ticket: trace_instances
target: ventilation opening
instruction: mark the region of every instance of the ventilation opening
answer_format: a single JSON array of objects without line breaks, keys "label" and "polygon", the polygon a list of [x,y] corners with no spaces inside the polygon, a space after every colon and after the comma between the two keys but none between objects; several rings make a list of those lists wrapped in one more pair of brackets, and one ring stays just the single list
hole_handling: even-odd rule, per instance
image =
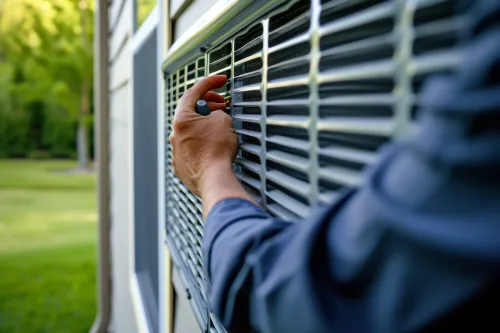
[{"label": "ventilation opening", "polygon": [[234,60],[239,61],[250,56],[255,54],[261,51],[263,46],[262,39],[263,29],[261,23],[252,28],[245,34],[235,39],[235,47]]},{"label": "ventilation opening", "polygon": [[307,99],[309,96],[309,90],[308,86],[304,86],[296,86],[286,87],[280,88],[268,89],[267,96],[268,101],[282,100],[291,99]]},{"label": "ventilation opening", "polygon": [[393,109],[391,105],[385,106],[346,106],[340,107],[328,106],[320,106],[320,117],[336,116],[351,117],[391,117],[393,114]]},{"label": "ventilation opening", "polygon": [[321,50],[324,50],[359,41],[374,37],[391,33],[394,27],[394,22],[393,18],[388,17],[371,22],[342,31],[333,33],[325,36],[320,40],[320,46]]},{"label": "ventilation opening", "polygon": [[187,80],[191,80],[195,78],[196,76],[196,72],[195,67],[196,67],[194,63],[193,63],[189,65],[188,65],[187,69],[188,73],[187,76]]},{"label": "ventilation opening", "polygon": [[279,50],[274,52],[270,53],[268,57],[268,64],[270,67],[283,62],[288,61],[292,59],[301,57],[309,54],[310,50],[310,46],[309,42],[301,42],[303,43],[296,44]]},{"label": "ventilation opening", "polygon": [[261,58],[257,58],[234,66],[234,70],[235,76],[236,77],[244,75],[248,73],[253,73],[259,71],[262,67],[262,60]]},{"label": "ventilation opening", "polygon": [[279,185],[275,182],[268,179],[267,182],[267,193],[271,193],[276,190],[284,194],[292,200],[288,200],[284,199],[280,200],[278,198],[271,196],[271,200],[279,204],[293,212],[296,212],[296,207],[293,201],[296,201],[304,206],[308,204],[308,200],[283,186]]},{"label": "ventilation opening", "polygon": [[206,76],[204,75],[205,69],[205,59],[203,58],[199,58],[197,62],[198,62],[198,69],[197,76],[198,78]]},{"label": "ventilation opening", "polygon": [[268,80],[271,81],[291,76],[306,75],[308,74],[310,66],[309,57],[306,57],[306,59],[301,59],[297,60],[297,59],[284,62],[278,65],[270,67],[268,70]]},{"label": "ventilation opening", "polygon": [[309,115],[309,109],[307,105],[284,105],[282,106],[268,106],[267,111],[267,116],[269,117],[285,115],[293,116],[306,117]]},{"label": "ventilation opening", "polygon": [[320,18],[320,24],[322,25],[332,21],[338,20],[360,12],[367,9],[382,3],[387,2],[387,0],[340,0],[342,1],[334,0],[322,0],[322,10]]},{"label": "ventilation opening", "polygon": [[319,86],[319,94],[321,99],[342,95],[346,96],[363,94],[386,93],[392,93],[394,86],[394,82],[392,78],[382,78],[378,79],[354,80],[351,81],[325,83]]},{"label": "ventilation opening", "polygon": [[287,10],[284,12],[279,13],[269,19],[269,46],[271,47],[282,43],[307,32],[309,28],[310,16],[310,1],[299,1]]},{"label": "ventilation opening", "polygon": [[209,73],[216,73],[224,69],[230,69],[231,63],[231,43],[227,43],[222,47],[216,50],[212,51],[209,55],[210,62],[209,69]]},{"label": "ventilation opening", "polygon": [[318,136],[319,140],[320,147],[325,148],[333,146],[339,145],[356,149],[374,151],[378,150],[382,145],[389,141],[387,137],[371,135],[361,134],[351,134],[331,132],[321,131]]},{"label": "ventilation opening", "polygon": [[413,20],[416,26],[431,22],[440,20],[448,18],[454,16],[456,10],[457,4],[457,0],[445,0],[441,1],[435,1],[434,4],[420,8],[415,12]]}]

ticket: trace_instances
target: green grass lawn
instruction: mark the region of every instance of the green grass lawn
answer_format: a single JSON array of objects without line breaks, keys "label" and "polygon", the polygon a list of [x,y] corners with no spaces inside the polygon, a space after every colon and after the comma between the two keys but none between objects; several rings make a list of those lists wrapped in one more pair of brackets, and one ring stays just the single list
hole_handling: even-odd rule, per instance
[{"label": "green grass lawn", "polygon": [[88,332],[95,316],[96,300],[95,282],[96,234],[96,208],[94,186],[94,176],[87,174],[73,174],[64,172],[75,167],[75,163],[70,161],[48,161],[0,160],[0,333],[65,332]]}]

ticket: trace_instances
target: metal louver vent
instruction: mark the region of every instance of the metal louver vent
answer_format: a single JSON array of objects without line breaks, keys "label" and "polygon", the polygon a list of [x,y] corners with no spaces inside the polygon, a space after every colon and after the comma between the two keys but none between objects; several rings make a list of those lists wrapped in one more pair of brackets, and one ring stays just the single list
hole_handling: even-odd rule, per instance
[{"label": "metal louver vent", "polygon": [[[181,66],[166,68],[167,86],[167,133],[171,132],[175,106],[182,93],[205,75],[226,74],[228,78],[226,86],[216,91],[227,98],[232,97],[230,110],[240,142],[240,148],[234,168],[237,177],[258,202],[272,213],[285,219],[296,220],[307,215],[310,208],[316,204],[332,202],[343,188],[355,187],[361,183],[363,169],[375,161],[379,147],[388,141],[402,137],[411,132],[419,103],[421,87],[427,76],[452,71],[458,62],[460,52],[456,48],[458,32],[467,23],[466,18],[456,13],[456,0],[325,0],[321,1],[284,1],[284,5],[265,17],[228,36],[221,32],[221,42],[195,60]],[[167,238],[176,263],[181,269],[184,280],[191,292],[195,312],[202,328],[211,322],[207,306],[206,282],[201,257],[201,241],[203,232],[201,202],[173,174],[170,166],[171,151],[167,140]],[[218,332],[223,329],[213,317]]]}]

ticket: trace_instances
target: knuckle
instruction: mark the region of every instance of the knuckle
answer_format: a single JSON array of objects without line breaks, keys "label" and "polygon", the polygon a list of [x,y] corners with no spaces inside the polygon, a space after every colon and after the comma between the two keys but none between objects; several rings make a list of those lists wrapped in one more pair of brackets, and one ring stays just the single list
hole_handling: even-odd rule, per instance
[{"label": "knuckle", "polygon": [[223,113],[224,115],[224,120],[226,123],[231,125],[232,127],[233,121],[232,116],[226,113]]},{"label": "knuckle", "polygon": [[176,132],[182,131],[185,127],[185,125],[186,125],[184,121],[180,119],[173,121],[173,131]]}]

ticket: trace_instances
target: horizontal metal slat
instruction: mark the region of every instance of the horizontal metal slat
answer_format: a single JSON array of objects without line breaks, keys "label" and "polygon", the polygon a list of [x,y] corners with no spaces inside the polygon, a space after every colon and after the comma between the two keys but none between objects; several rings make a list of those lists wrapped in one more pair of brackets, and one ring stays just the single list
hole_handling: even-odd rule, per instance
[{"label": "horizontal metal slat", "polygon": [[257,145],[246,143],[244,143],[240,145],[240,149],[242,149],[242,150],[253,154],[259,156],[261,151],[261,147]]},{"label": "horizontal metal slat", "polygon": [[253,85],[248,85],[235,88],[233,88],[233,92],[241,92],[252,91],[256,91],[260,90],[260,84],[251,84]]},{"label": "horizontal metal slat", "polygon": [[239,60],[235,62],[234,63],[234,67],[236,67],[242,64],[258,58],[262,57],[262,52],[260,51],[258,52],[253,54],[249,56]]},{"label": "horizontal metal slat", "polygon": [[212,72],[210,72],[210,75],[217,75],[224,72],[229,71],[231,69],[231,65],[228,66]]},{"label": "horizontal metal slat", "polygon": [[377,152],[366,151],[338,146],[334,146],[320,149],[319,154],[325,156],[343,160],[357,162],[357,163],[368,164],[374,163],[377,157]]},{"label": "horizontal metal slat", "polygon": [[392,33],[390,34],[386,34],[364,39],[334,47],[325,49],[320,52],[321,58],[345,54],[351,54],[355,52],[360,53],[368,52],[369,50],[374,48],[378,48],[382,45],[388,45],[393,44],[396,40],[396,34]]},{"label": "horizontal metal slat", "polygon": [[233,107],[260,107],[261,103],[260,101],[252,102],[234,102],[233,100]]},{"label": "horizontal metal slat", "polygon": [[338,96],[321,99],[319,101],[319,105],[334,106],[380,106],[391,105],[395,104],[397,100],[395,96],[391,94],[358,94],[360,95],[346,96]]},{"label": "horizontal metal slat", "polygon": [[462,26],[467,25],[467,20],[463,17],[451,17],[451,18],[435,21],[421,25],[415,28],[414,39],[428,37],[434,37],[434,36],[447,33],[450,34],[458,30]]},{"label": "horizontal metal slat", "polygon": [[273,214],[282,218],[289,221],[295,220],[299,218],[299,216],[291,212],[280,205],[276,203],[272,203],[267,205],[268,210],[273,213]]},{"label": "horizontal metal slat", "polygon": [[288,167],[304,172],[307,172],[309,167],[310,161],[306,158],[302,157],[288,153],[277,150],[272,150],[267,153],[266,157],[267,159]]},{"label": "horizontal metal slat", "polygon": [[308,183],[295,178],[277,170],[268,170],[266,173],[267,178],[272,181],[279,185],[304,197],[307,197],[310,187]]},{"label": "horizontal metal slat", "polygon": [[210,59],[210,65],[215,65],[219,63],[229,59],[231,56],[231,54],[228,54],[216,59],[212,61],[212,59]]},{"label": "horizontal metal slat", "polygon": [[300,202],[293,198],[278,190],[273,190],[266,192],[266,195],[274,201],[295,214],[301,217],[305,217],[309,211],[309,207]]},{"label": "horizontal metal slat", "polygon": [[256,173],[259,174],[260,170],[260,166],[259,164],[245,159],[240,157],[237,157],[235,161],[237,163],[251,171]]},{"label": "horizontal metal slat", "polygon": [[304,56],[294,57],[290,59],[283,61],[277,63],[270,66],[268,66],[268,70],[271,70],[276,69],[281,67],[290,66],[301,62],[305,62],[310,60],[312,55],[308,54]]},{"label": "horizontal metal slat", "polygon": [[297,45],[303,42],[305,42],[309,41],[310,35],[309,31],[306,33],[302,34],[291,39],[285,42],[272,47],[268,49],[268,54],[271,54],[280,51],[289,47]]},{"label": "horizontal metal slat", "polygon": [[266,141],[278,144],[287,147],[289,147],[300,150],[305,151],[309,150],[310,146],[310,144],[308,141],[302,140],[297,139],[285,136],[277,135],[268,136]]},{"label": "horizontal metal slat", "polygon": [[282,115],[276,115],[272,116],[269,116],[266,121],[267,124],[272,125],[279,126],[292,127],[307,128],[309,125],[309,118],[305,116]]},{"label": "horizontal metal slat", "polygon": [[249,49],[254,46],[259,45],[257,44],[262,43],[262,36],[258,36],[246,44],[242,46],[237,50],[235,50],[234,54],[236,55],[241,53]]},{"label": "horizontal metal slat", "polygon": [[319,131],[330,131],[352,133],[368,134],[373,135],[390,136],[393,131],[394,126],[394,122],[392,118],[368,118],[370,117],[362,118],[336,117],[326,117],[319,120],[317,127]]},{"label": "horizontal metal slat", "polygon": [[258,70],[250,72],[246,72],[240,75],[235,76],[233,80],[246,78],[250,77],[257,76],[262,74],[262,70]]},{"label": "horizontal metal slat", "polygon": [[358,80],[390,77],[394,75],[396,68],[396,63],[392,60],[386,60],[371,62],[353,66],[339,68],[318,73],[318,83],[323,83],[344,81],[353,80]]},{"label": "horizontal metal slat", "polygon": [[338,167],[334,166],[330,166],[321,168],[319,172],[320,177],[330,181],[348,186],[357,186],[361,183],[361,179],[360,172],[345,168]]},{"label": "horizontal metal slat", "polygon": [[303,106],[311,104],[309,103],[311,102],[307,99],[288,99],[284,100],[276,100],[268,102],[267,103],[268,106]]},{"label": "horizontal metal slat", "polygon": [[306,11],[283,25],[282,25],[269,33],[269,39],[272,39],[292,30],[302,23],[305,22],[309,22],[309,18],[311,13],[310,11]]},{"label": "horizontal metal slat", "polygon": [[251,137],[260,138],[261,133],[260,132],[243,129],[235,129],[235,132],[238,134],[249,136]]},{"label": "horizontal metal slat", "polygon": [[280,79],[268,82],[267,87],[269,89],[282,88],[291,87],[295,86],[306,85],[309,83],[309,79],[307,75],[300,75],[302,76],[297,76]]},{"label": "horizontal metal slat", "polygon": [[239,120],[244,122],[257,123],[260,121],[261,117],[261,115],[255,114],[234,114],[233,117],[233,119]]},{"label": "horizontal metal slat", "polygon": [[412,59],[410,66],[410,72],[414,74],[424,74],[442,70],[451,69],[459,65],[462,58],[462,52],[458,50],[448,50],[444,51],[436,52],[418,57]]},{"label": "horizontal metal slat", "polygon": [[396,1],[390,1],[385,3],[384,3],[348,16],[341,19],[335,20],[324,25],[320,29],[320,35],[322,36],[334,33],[340,33],[341,31],[356,27],[371,22],[385,18],[393,16],[396,8]]},{"label": "horizontal metal slat", "polygon": [[236,177],[247,184],[252,187],[256,190],[260,190],[261,185],[260,181],[245,174],[241,172],[235,172]]}]

